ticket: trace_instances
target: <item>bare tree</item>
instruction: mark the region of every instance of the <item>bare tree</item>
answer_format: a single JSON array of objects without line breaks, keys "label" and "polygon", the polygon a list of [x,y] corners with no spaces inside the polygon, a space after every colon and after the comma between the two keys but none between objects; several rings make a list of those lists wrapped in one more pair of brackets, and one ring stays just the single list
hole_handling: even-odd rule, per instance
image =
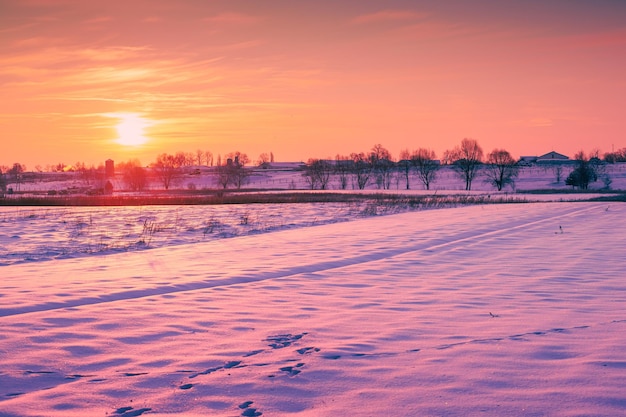
[{"label": "bare tree", "polygon": [[391,184],[391,179],[395,166],[390,152],[380,144],[376,144],[372,148],[369,156],[372,169],[376,176],[376,182],[379,188],[389,189]]},{"label": "bare tree", "polygon": [[476,140],[468,138],[464,138],[460,145],[451,150],[445,152],[444,159],[451,162],[451,167],[465,183],[465,189],[469,191],[471,188],[472,183],[478,173],[483,157],[483,151]]},{"label": "bare tree", "polygon": [[268,168],[270,164],[270,155],[266,153],[261,153],[259,156],[257,163],[257,165],[261,168]]},{"label": "bare tree", "polygon": [[126,183],[132,191],[142,191],[146,188],[147,184],[147,178],[148,178],[146,169],[140,166],[134,166],[129,168],[123,172],[123,178]]},{"label": "bare tree", "polygon": [[146,188],[148,177],[146,169],[142,167],[138,159],[135,159],[120,163],[117,168],[122,172],[122,178],[127,187],[132,191],[142,191]]},{"label": "bare tree", "polygon": [[[227,158],[226,163],[218,165],[216,171],[216,177],[217,183],[225,189],[227,188],[229,184],[233,184],[236,188],[240,189],[241,187],[247,180],[251,174],[251,171],[244,166],[250,161],[247,155],[238,151],[236,152],[232,152],[226,155]],[[220,156],[217,160],[221,160]]]},{"label": "bare tree", "polygon": [[318,189],[325,190],[327,188],[333,168],[332,164],[326,160],[318,159],[309,159],[302,174],[312,189]]},{"label": "bare tree", "polygon": [[242,165],[238,165],[233,167],[232,181],[236,188],[239,189],[245,184],[246,184],[249,178],[252,173],[249,169]]},{"label": "bare tree", "polygon": [[411,155],[408,149],[402,149],[399,155],[399,160],[397,164],[399,171],[405,179],[406,185],[406,189],[409,190],[410,188],[410,183],[411,161]]},{"label": "bare tree", "polygon": [[411,154],[411,164],[426,190],[429,190],[432,183],[436,178],[437,172],[440,168],[440,164],[436,159],[436,155],[434,151],[426,148],[420,148]]},{"label": "bare tree", "polygon": [[78,162],[74,164],[73,169],[77,176],[79,180],[83,182],[87,186],[98,186],[102,184],[104,179],[104,174],[103,170],[100,170],[93,165],[88,166],[83,162]]},{"label": "bare tree", "polygon": [[188,152],[178,152],[175,156],[179,162],[181,168],[188,168],[194,166],[194,165],[196,161],[196,156],[194,153]]},{"label": "bare tree", "polygon": [[24,173],[26,170],[26,166],[22,164],[18,163],[14,163],[12,167],[8,170],[7,175],[8,173],[9,178],[16,186],[16,190],[19,190],[23,179]]},{"label": "bare tree", "polygon": [[232,171],[231,167],[227,164],[217,166],[215,171],[216,175],[216,182],[225,190],[232,181]]},{"label": "bare tree", "polygon": [[205,150],[205,157],[206,165],[209,166],[213,166],[213,154],[212,152],[207,150],[206,152]]},{"label": "bare tree", "polygon": [[234,151],[236,152],[231,152],[226,155],[227,160],[230,159],[236,165],[243,167],[249,163],[250,161],[248,155],[239,151]]},{"label": "bare tree", "polygon": [[352,153],[350,157],[352,161],[352,173],[356,181],[358,189],[364,189],[369,181],[372,172],[372,168],[371,161],[363,152],[359,153]]},{"label": "bare tree", "polygon": [[563,173],[563,167],[561,163],[559,162],[555,162],[551,164],[552,173],[554,174],[555,178],[555,183],[560,183],[562,179]]},{"label": "bare tree", "polygon": [[248,170],[245,166],[251,161],[247,154],[237,151],[230,153],[226,156],[231,162],[230,166],[231,170],[232,182],[238,190],[245,183],[251,174],[250,170]]},{"label": "bare tree", "polygon": [[4,193],[5,191],[6,193],[7,183],[5,173],[7,170],[6,168],[0,166],[0,192]]},{"label": "bare tree", "polygon": [[370,154],[373,160],[379,160],[388,159],[388,160],[392,159],[391,154],[389,151],[380,144],[375,144],[372,148]]},{"label": "bare tree", "polygon": [[611,163],[626,162],[626,148],[623,148],[616,151],[605,153],[603,156],[604,161],[608,163]]},{"label": "bare tree", "polygon": [[519,167],[517,163],[510,154],[509,152],[503,149],[495,149],[487,155],[487,163],[485,167],[485,174],[488,182],[496,187],[499,192],[508,185],[513,186],[518,175],[519,171]]},{"label": "bare tree", "polygon": [[336,155],[335,159],[334,172],[336,174],[339,181],[339,185],[342,190],[344,190],[347,188],[349,175],[352,171],[353,161],[348,156]]},{"label": "bare tree", "polygon": [[197,149],[196,152],[196,163],[198,166],[202,166],[204,161],[205,161],[205,153],[203,150]]},{"label": "bare tree", "polygon": [[174,155],[163,153],[158,156],[156,161],[152,165],[153,172],[163,185],[166,190],[177,180],[181,177],[183,164],[185,163],[185,156],[181,153]]}]

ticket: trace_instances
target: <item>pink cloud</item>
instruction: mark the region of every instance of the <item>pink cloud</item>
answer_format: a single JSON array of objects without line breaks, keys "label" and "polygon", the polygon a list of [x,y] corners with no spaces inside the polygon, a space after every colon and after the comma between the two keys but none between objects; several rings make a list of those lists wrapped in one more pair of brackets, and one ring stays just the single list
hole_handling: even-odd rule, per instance
[{"label": "pink cloud", "polygon": [[222,13],[202,19],[204,21],[216,23],[237,24],[248,24],[257,22],[261,19],[259,17],[241,13],[235,12],[222,12]]},{"label": "pink cloud", "polygon": [[584,34],[566,37],[564,39],[567,43],[573,47],[593,48],[604,47],[611,47],[619,45],[626,45],[626,29],[614,29],[616,30],[604,31],[594,33]]},{"label": "pink cloud", "polygon": [[96,24],[109,22],[113,20],[110,16],[98,16],[100,17],[96,17],[88,19],[82,22],[85,24],[90,25]]},{"label": "pink cloud", "polygon": [[412,21],[425,18],[429,16],[429,14],[408,10],[383,10],[377,12],[358,16],[351,20],[353,24],[368,24],[381,22],[398,21]]},{"label": "pink cloud", "polygon": [[153,48],[144,47],[112,46],[114,47],[94,48],[88,48],[76,51],[76,54],[81,57],[93,61],[106,61],[127,60],[139,58],[146,55],[148,53],[153,52]]}]

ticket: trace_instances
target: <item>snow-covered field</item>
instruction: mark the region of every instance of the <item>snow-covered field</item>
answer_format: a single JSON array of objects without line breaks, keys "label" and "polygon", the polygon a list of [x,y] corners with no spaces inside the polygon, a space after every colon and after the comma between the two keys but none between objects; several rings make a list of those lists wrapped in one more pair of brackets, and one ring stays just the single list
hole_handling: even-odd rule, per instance
[{"label": "snow-covered field", "polygon": [[[565,185],[565,179],[576,166],[572,164],[555,165],[548,164],[528,166],[521,168],[513,186],[507,186],[503,192],[511,193],[520,190],[570,190],[570,186]],[[243,186],[242,189],[305,190],[311,187],[298,169],[299,163],[290,164],[277,164],[275,169],[256,169]],[[64,174],[52,173],[36,174],[36,181],[30,181],[20,184],[8,183],[9,187],[24,193],[48,191],[58,191],[94,187],[95,183],[82,181],[78,173],[69,172]],[[188,174],[178,178],[172,185],[172,189],[210,189],[221,188],[214,173],[204,166],[198,169],[201,175]],[[439,193],[464,191],[465,183],[449,166],[442,166],[431,186],[430,191]],[[610,178],[609,188],[616,190],[626,190],[626,162],[625,163],[607,164],[601,178],[590,184],[590,189],[601,189],[606,187],[604,176]],[[472,183],[472,189],[476,192],[494,192],[494,187],[481,172]],[[406,192],[406,177],[401,173],[396,173],[391,180],[389,190]],[[424,191],[424,187],[415,173],[411,171],[409,178],[411,192]],[[127,187],[119,172],[116,177],[111,179],[114,193],[123,192]],[[333,176],[328,185],[328,190],[341,190],[338,176]],[[365,189],[370,190],[381,190],[381,185],[372,176]],[[163,185],[154,178],[148,184],[148,190],[163,190]],[[350,175],[347,186],[347,190],[354,190],[358,188]],[[557,182],[555,170],[560,167],[560,178]]]},{"label": "snow-covered field", "polygon": [[[623,232],[625,203],[542,202],[529,204],[487,205],[412,212],[331,222],[345,210],[330,205],[314,215],[314,206],[281,207],[282,227],[220,239],[204,239],[201,225],[176,225],[179,235],[195,229],[197,239],[140,251],[98,252],[80,251],[81,241],[102,217],[112,224],[139,223],[138,211],[161,224],[159,208],[109,208],[106,216],[81,211],[47,212],[48,219],[39,220],[41,213],[3,211],[0,233],[10,249],[31,235],[42,252],[54,247],[62,232],[55,223],[65,217],[74,236],[76,252],[68,244],[66,257],[46,255],[18,263],[7,261],[0,268],[0,416],[134,416],[145,415],[232,416],[476,416],[613,416],[626,414],[626,265],[623,261],[626,236]],[[313,227],[305,223],[317,215],[321,220]]]},{"label": "snow-covered field", "polygon": [[367,205],[337,203],[302,203],[298,204],[255,204],[188,206],[88,207],[0,207],[0,266],[16,263],[51,260],[127,251],[144,250],[159,247],[209,241],[243,235],[249,235],[351,220],[363,215],[368,209]]}]

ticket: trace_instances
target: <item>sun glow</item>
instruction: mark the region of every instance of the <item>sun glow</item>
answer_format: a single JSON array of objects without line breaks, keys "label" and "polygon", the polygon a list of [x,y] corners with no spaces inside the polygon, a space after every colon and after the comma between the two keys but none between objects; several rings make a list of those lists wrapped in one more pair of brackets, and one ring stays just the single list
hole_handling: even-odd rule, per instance
[{"label": "sun glow", "polygon": [[124,114],[116,114],[112,117],[118,118],[120,120],[116,127],[118,135],[116,142],[125,146],[139,146],[144,144],[149,140],[145,133],[146,128],[153,124],[137,114],[129,113]]}]

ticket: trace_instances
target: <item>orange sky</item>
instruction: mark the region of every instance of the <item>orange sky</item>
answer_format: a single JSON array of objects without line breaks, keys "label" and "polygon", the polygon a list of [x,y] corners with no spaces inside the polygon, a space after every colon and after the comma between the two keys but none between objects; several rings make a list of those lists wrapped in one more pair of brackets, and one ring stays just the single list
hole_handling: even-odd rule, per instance
[{"label": "orange sky", "polygon": [[[148,0],[0,0],[0,166],[20,162],[32,170],[37,165],[83,162],[97,164],[109,158],[119,161],[137,158],[147,165],[163,152],[210,150],[216,155],[238,150],[256,160],[261,152],[273,152],[278,161],[293,161],[368,150],[379,142],[397,156],[402,148],[430,147],[440,155],[466,137],[476,138],[486,152],[502,146],[515,156],[545,153],[553,149],[571,156],[579,149],[608,151],[626,146],[626,0],[429,0],[352,1]],[[146,144],[134,147],[119,144],[117,126],[128,113],[145,121]]]}]

